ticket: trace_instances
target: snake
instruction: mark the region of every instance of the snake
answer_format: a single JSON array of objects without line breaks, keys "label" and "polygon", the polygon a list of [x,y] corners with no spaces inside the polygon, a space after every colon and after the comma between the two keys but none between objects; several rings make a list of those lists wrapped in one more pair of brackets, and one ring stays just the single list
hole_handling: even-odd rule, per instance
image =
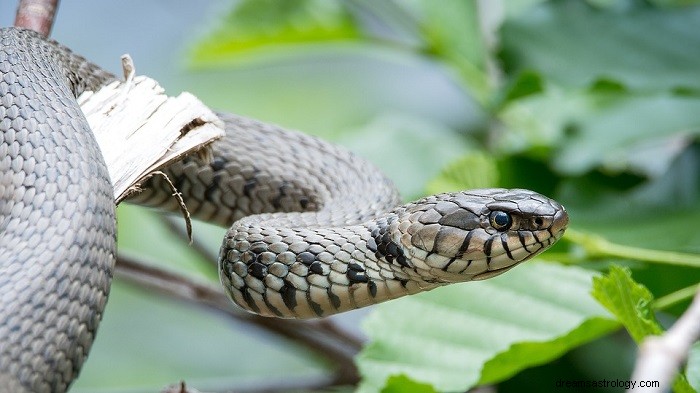
[{"label": "snake", "polygon": [[[530,190],[493,188],[436,194],[403,205],[395,186],[374,165],[343,148],[308,135],[232,114],[218,113],[226,127],[226,136],[212,144],[212,159],[207,162],[196,156],[187,157],[164,169],[195,218],[229,227],[219,252],[218,271],[225,292],[241,308],[260,315],[282,318],[318,318],[454,283],[492,278],[544,251],[562,236],[570,220],[564,207],[556,201]],[[4,28],[0,30],[0,328],[0,392],[63,392],[69,389],[87,357],[106,305],[117,254],[115,204],[107,168],[90,128],[75,99],[85,90],[97,90],[115,77],[62,45],[26,29]],[[174,211],[180,209],[164,179],[155,176],[143,184],[144,191],[128,202]]]}]

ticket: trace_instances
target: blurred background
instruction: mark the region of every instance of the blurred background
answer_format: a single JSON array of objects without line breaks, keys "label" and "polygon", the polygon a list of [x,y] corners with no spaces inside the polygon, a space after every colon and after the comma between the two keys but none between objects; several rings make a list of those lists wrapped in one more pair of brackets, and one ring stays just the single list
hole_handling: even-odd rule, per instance
[{"label": "blurred background", "polygon": [[[560,200],[571,213],[573,227],[630,246],[693,254],[700,254],[700,172],[700,70],[700,7],[693,1],[576,0],[462,1],[420,1],[318,0],[270,1],[79,0],[61,2],[52,37],[110,71],[120,75],[119,55],[129,52],[138,72],[158,80],[171,95],[187,90],[212,107],[309,133],[340,143],[375,163],[397,184],[406,200],[449,189],[494,186],[531,188]],[[150,294],[116,280],[105,317],[90,356],[72,392],[151,392],[182,379],[201,390],[254,389],[262,382],[311,379],[328,376],[330,366],[305,348],[207,311]],[[523,385],[537,389],[536,381],[564,379],[629,378],[637,346],[623,330],[580,345],[557,360],[522,371],[498,384],[498,392],[523,391]],[[119,251],[206,282],[217,283],[216,270],[144,208],[122,205],[119,209]],[[604,272],[612,262],[632,268],[633,276],[658,298],[700,282],[700,268],[664,265],[592,254],[574,239],[553,251],[556,261]],[[216,251],[226,230],[201,224],[195,227],[196,242]],[[358,338],[366,335],[359,327],[369,311],[361,310],[333,319]],[[659,318],[667,326],[688,306],[688,295],[666,308]],[[0,2],[0,25],[10,26],[14,17],[15,1]]]}]

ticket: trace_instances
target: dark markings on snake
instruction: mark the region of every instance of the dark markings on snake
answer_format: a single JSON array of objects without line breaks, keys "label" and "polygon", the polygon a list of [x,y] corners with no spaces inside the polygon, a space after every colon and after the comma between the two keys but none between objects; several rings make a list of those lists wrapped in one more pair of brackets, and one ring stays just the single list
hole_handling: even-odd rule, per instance
[{"label": "dark markings on snake", "polygon": [[387,244],[386,248],[387,254],[387,260],[391,262],[393,258],[401,266],[408,268],[412,268],[411,264],[408,261],[405,257],[402,247],[392,241]]},{"label": "dark markings on snake", "polygon": [[378,227],[375,227],[371,232],[371,236],[367,242],[368,249],[374,252],[377,259],[381,259],[383,258],[390,263],[396,262],[401,266],[410,268],[412,267],[408,262],[404,255],[403,250],[399,245],[392,240],[390,234],[386,232]]},{"label": "dark markings on snake", "polygon": [[400,265],[404,267],[411,267],[404,255],[401,255],[397,257],[396,260],[399,264]]},{"label": "dark markings on snake", "polygon": [[323,266],[321,262],[317,261],[315,261],[309,266],[309,270],[313,273],[318,274],[323,274]]},{"label": "dark markings on snake", "polygon": [[465,267],[458,273],[461,274],[462,274],[469,269],[469,268],[473,262],[473,260],[468,260],[467,263],[466,267]]},{"label": "dark markings on snake", "polygon": [[471,240],[472,237],[475,231],[468,231],[467,234],[464,239],[457,252],[456,257],[460,258],[468,251]]},{"label": "dark markings on snake", "polygon": [[317,316],[321,317],[324,315],[322,307],[311,298],[311,291],[307,291],[306,293],[306,297],[307,301],[311,308]]},{"label": "dark markings on snake", "polygon": [[340,308],[341,305],[341,301],[339,297],[330,289],[332,288],[327,288],[327,293],[328,297],[330,300],[332,305],[336,310]]},{"label": "dark markings on snake", "polygon": [[351,284],[356,283],[365,283],[369,281],[368,277],[362,272],[357,272],[352,270],[348,270],[346,274]]},{"label": "dark markings on snake", "polygon": [[252,276],[261,280],[267,275],[268,271],[267,267],[264,265],[258,262],[252,262],[248,267],[248,271]]},{"label": "dark markings on snake", "polygon": [[373,298],[376,297],[377,293],[377,287],[375,283],[375,282],[371,281],[368,281],[368,285],[369,291],[371,295]]},{"label": "dark markings on snake", "polygon": [[224,157],[218,156],[214,158],[214,160],[210,163],[210,167],[215,171],[220,171],[224,169],[227,162],[227,161]]},{"label": "dark markings on snake", "polygon": [[446,272],[448,271],[450,266],[457,258],[458,257],[452,257],[448,262],[441,270],[442,270]]},{"label": "dark markings on snake", "polygon": [[246,287],[245,287],[241,289],[241,292],[246,303],[250,308],[253,312],[257,313],[261,312],[255,301],[249,293],[250,289]]},{"label": "dark markings on snake", "polygon": [[530,253],[530,252],[527,247],[527,243],[525,238],[522,232],[521,231],[517,231],[518,237],[521,244],[526,252]]},{"label": "dark markings on snake", "polygon": [[290,310],[294,310],[297,305],[296,293],[296,289],[293,284],[286,280],[283,280],[284,284],[279,291],[282,297],[284,303]]},{"label": "dark markings on snake", "polygon": [[367,283],[369,280],[364,271],[359,271],[352,269],[348,269],[346,273],[346,275],[351,284],[356,283]]},{"label": "dark markings on snake", "polygon": [[215,196],[217,191],[220,187],[218,183],[217,177],[216,173],[213,177],[212,183],[211,183],[206,187],[205,192],[205,197],[209,200],[216,200]]},{"label": "dark markings on snake", "polygon": [[386,249],[387,255],[393,256],[396,257],[403,254],[403,251],[392,241],[386,245]]},{"label": "dark markings on snake", "polygon": [[282,317],[283,315],[280,311],[269,302],[265,293],[263,293],[263,299],[266,305],[270,311],[274,314],[279,317]]},{"label": "dark markings on snake", "polygon": [[492,257],[492,246],[494,238],[495,237],[490,237],[484,242],[483,251],[485,256],[486,254],[486,264],[490,264]]},{"label": "dark markings on snake", "polygon": [[513,256],[507,242],[508,236],[508,234],[504,233],[502,233],[500,237],[501,243],[509,259],[514,260]]},{"label": "dark markings on snake", "polygon": [[263,242],[254,242],[250,247],[249,251],[255,254],[256,254],[255,260],[258,260],[257,259],[261,253],[265,252],[268,248],[268,246]]},{"label": "dark markings on snake", "polygon": [[403,288],[406,288],[409,281],[408,279],[398,279],[400,282]]},{"label": "dark markings on snake", "polygon": [[279,186],[277,195],[273,198],[272,197],[271,203],[274,208],[278,210],[280,210],[282,206],[281,202],[283,198],[287,196],[287,189],[288,185],[286,181],[282,181],[284,182]]},{"label": "dark markings on snake", "polygon": [[353,270],[351,271],[361,272],[365,272],[365,268],[360,265],[356,263],[352,262],[351,262],[349,263],[348,264],[348,271]]},{"label": "dark markings on snake", "polygon": [[377,251],[377,244],[374,238],[372,237],[370,237],[367,242],[367,247],[370,251],[375,252]]},{"label": "dark markings on snake", "polygon": [[255,177],[248,179],[245,183],[243,189],[244,195],[248,197],[251,197],[251,191],[257,184],[257,179]]},{"label": "dark markings on snake", "polygon": [[307,266],[311,265],[316,260],[315,255],[307,251],[305,251],[297,255],[297,260]]}]

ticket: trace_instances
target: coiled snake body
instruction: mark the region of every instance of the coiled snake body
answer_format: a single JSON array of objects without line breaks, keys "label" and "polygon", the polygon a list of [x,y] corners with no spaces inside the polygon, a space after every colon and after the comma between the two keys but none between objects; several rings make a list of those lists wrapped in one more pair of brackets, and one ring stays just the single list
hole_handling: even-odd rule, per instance
[{"label": "coiled snake body", "polygon": [[[213,145],[215,159],[208,165],[190,157],[167,169],[195,217],[231,227],[223,242],[219,259],[220,280],[232,300],[245,309],[263,315],[290,318],[321,317],[448,284],[492,277],[539,253],[561,237],[569,220],[564,209],[556,202],[528,190],[487,189],[435,195],[399,207],[399,197],[391,183],[370,164],[344,150],[314,138],[232,115],[220,114],[227,126],[227,136]],[[97,88],[114,77],[54,42],[43,40],[31,31],[0,29],[0,293],[0,392],[64,392],[77,375],[89,350],[108,295],[116,251],[114,204],[107,172],[98,147],[74,97],[84,90]],[[177,208],[166,187],[155,177],[133,201],[166,209]]]}]

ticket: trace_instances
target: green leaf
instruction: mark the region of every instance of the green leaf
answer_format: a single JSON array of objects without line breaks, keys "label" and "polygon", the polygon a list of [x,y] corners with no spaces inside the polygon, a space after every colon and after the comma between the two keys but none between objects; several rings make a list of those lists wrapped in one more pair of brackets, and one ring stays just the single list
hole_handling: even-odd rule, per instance
[{"label": "green leaf", "polygon": [[[644,248],[700,254],[700,232],[687,229],[694,227],[700,218],[700,146],[696,145],[685,150],[682,155],[675,160],[665,175],[643,183],[628,189],[615,189],[615,184],[609,185],[604,184],[600,176],[591,176],[564,182],[560,187],[558,198],[566,207],[578,228],[601,235],[608,240],[616,243]],[[696,269],[695,281],[685,285],[700,282],[700,273]],[[613,178],[614,183],[622,180]]]},{"label": "green leaf", "polygon": [[542,72],[547,78],[563,86],[584,87],[601,78],[616,80],[633,89],[646,90],[685,87],[700,89],[700,80],[697,76],[697,71],[700,67],[700,51],[690,49],[700,47],[700,38],[697,34],[697,27],[700,23],[700,6],[656,9],[635,1],[633,6],[617,9],[596,9],[581,1],[566,0],[545,2],[505,22],[502,29],[502,39],[507,66],[512,70],[533,69]]},{"label": "green leaf", "polygon": [[381,391],[383,393],[401,393],[405,392],[420,393],[437,393],[435,389],[429,384],[425,384],[413,381],[404,374],[397,376],[393,376],[388,379],[387,383]]},{"label": "green leaf", "polygon": [[438,176],[429,182],[426,187],[427,194],[434,194],[469,189],[495,187],[499,184],[499,176],[496,162],[493,158],[486,154],[478,151],[474,151],[447,165]]},{"label": "green leaf", "polygon": [[651,305],[653,298],[652,294],[642,285],[637,283],[632,279],[630,269],[612,265],[607,276],[594,278],[593,290],[592,295],[612,313],[616,316],[625,327],[634,340],[639,344],[646,336],[662,334],[663,330],[655,318]]},{"label": "green leaf", "polygon": [[505,93],[504,103],[513,101],[532,95],[543,92],[544,90],[544,83],[540,74],[536,72],[528,71],[520,73],[507,89]]},{"label": "green leaf", "polygon": [[700,342],[696,342],[692,347],[688,357],[686,371],[686,375],[689,383],[696,391],[700,391]]},{"label": "green leaf", "polygon": [[381,388],[389,377],[402,374],[410,375],[413,380],[431,384],[439,391],[464,391],[482,381],[497,382],[525,368],[544,363],[559,356],[569,349],[607,333],[618,325],[610,319],[604,309],[589,296],[592,273],[580,268],[530,262],[503,275],[486,281],[453,285],[379,306],[365,321],[364,328],[371,340],[356,360],[363,378],[359,391],[375,391]]},{"label": "green leaf", "polygon": [[485,363],[479,384],[486,384],[495,383],[506,379],[522,370],[524,365],[535,365],[544,364],[562,355],[572,349],[601,337],[601,333],[607,332],[606,325],[611,330],[620,325],[610,321],[609,317],[592,317],[582,323],[577,327],[566,334],[547,342],[522,342],[513,344],[506,352],[500,353]]},{"label": "green leaf", "polygon": [[220,25],[194,47],[191,56],[191,65],[196,66],[212,66],[233,63],[244,59],[244,54],[255,53],[265,50],[289,50],[292,46],[353,40],[359,37],[359,33],[350,14],[339,1],[329,0],[244,0],[236,3],[226,15]]},{"label": "green leaf", "polygon": [[672,389],[674,393],[697,393],[695,389],[690,385],[685,375],[680,372],[676,377],[672,385]]},{"label": "green leaf", "polygon": [[431,0],[406,0],[402,2],[413,13],[421,31],[422,38],[425,42],[427,52],[454,66],[479,101],[484,103],[494,86],[490,86],[487,74],[487,66],[489,55],[486,48],[479,18],[477,1],[445,0],[438,2]]},{"label": "green leaf", "polygon": [[[632,338],[639,344],[649,335],[659,335],[663,333],[663,329],[656,319],[651,307],[653,296],[646,287],[633,281],[629,268],[611,265],[609,273],[605,276],[594,278],[592,295],[611,312],[615,315],[624,326]],[[694,392],[682,372],[674,381],[672,389],[676,392]]]},{"label": "green leaf", "polygon": [[426,119],[406,114],[391,113],[380,116],[355,132],[346,134],[336,141],[348,147],[377,165],[398,187],[404,197],[410,200],[424,195],[426,182],[438,175],[443,167],[472,149],[469,140],[446,126]]},{"label": "green leaf", "polygon": [[700,133],[700,119],[697,115],[700,110],[700,97],[676,95],[668,93],[642,94],[627,91],[610,81],[599,80],[591,89],[574,91],[560,89],[550,84],[541,94],[530,95],[510,102],[498,114],[499,119],[507,126],[509,132],[502,133],[498,142],[502,150],[511,151],[530,149],[534,146],[546,146],[555,151],[553,165],[558,172],[573,175],[579,175],[597,168],[609,173],[629,172],[652,177],[660,176],[666,172],[673,161]]},{"label": "green leaf", "polygon": [[[601,165],[606,171],[616,172],[629,171],[648,176],[658,176],[667,171],[671,163],[691,140],[700,134],[700,119],[697,115],[700,110],[700,97],[682,96],[664,94],[635,96],[621,95],[592,94],[587,97],[591,110],[575,122],[576,132],[564,140],[560,150],[554,159],[554,166],[563,173],[580,174]],[[647,158],[654,157],[654,161]]]}]

